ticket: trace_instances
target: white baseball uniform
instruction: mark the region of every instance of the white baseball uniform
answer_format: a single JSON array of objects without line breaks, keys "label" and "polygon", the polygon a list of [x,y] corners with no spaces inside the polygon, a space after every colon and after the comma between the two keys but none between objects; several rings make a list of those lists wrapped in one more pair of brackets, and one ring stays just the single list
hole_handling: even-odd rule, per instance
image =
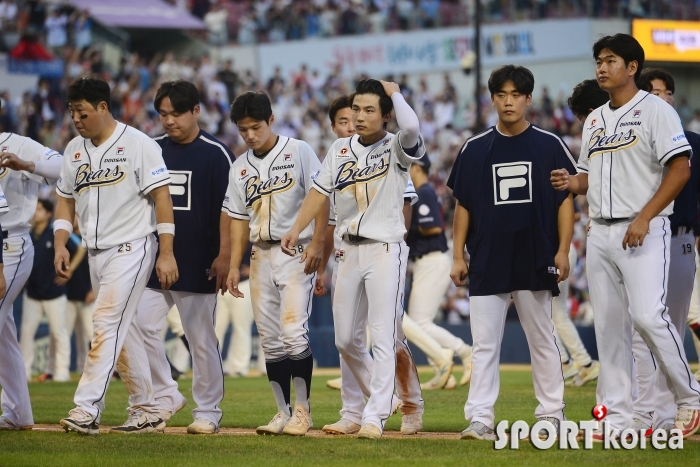
[{"label": "white baseball uniform", "polygon": [[[314,229],[314,221],[300,233],[298,243],[294,248],[296,256],[290,257],[283,252],[280,245],[281,238],[291,229],[305,196],[311,188],[312,178],[319,170],[320,163],[312,148],[305,142],[280,135],[275,145],[264,157],[257,157],[251,149],[236,159],[230,171],[228,188],[223,209],[231,218],[250,221],[250,240],[254,245],[251,251],[250,272],[250,290],[254,316],[268,367],[268,374],[276,396],[279,410],[289,413],[286,401],[280,399],[273,380],[276,376],[270,373],[269,365],[289,360],[299,361],[311,356],[308,335],[308,321],[311,311],[313,289],[316,273],[308,275],[304,274],[304,264],[299,262],[299,256],[310,243]],[[297,402],[305,398],[298,393],[303,388],[297,378],[292,375],[297,391]],[[282,388],[282,392],[287,396],[287,388]]]},{"label": "white baseball uniform", "polygon": [[671,234],[668,216],[673,210],[673,202],[649,223],[649,231],[641,247],[622,249],[622,242],[631,221],[643,208],[658,189],[670,160],[691,150],[684,133],[678,116],[671,106],[658,97],[643,91],[639,91],[627,104],[613,110],[608,103],[591,112],[584,125],[579,170],[588,174],[588,197],[591,222],[589,233],[587,266],[592,305],[595,315],[595,329],[601,367],[599,383],[608,412],[607,419],[613,429],[625,429],[633,426],[632,401],[630,397],[632,380],[632,327],[636,328],[649,348],[669,384],[679,408],[700,409],[700,387],[690,372],[680,337],[670,320],[666,304]]},{"label": "white baseball uniform", "polygon": [[7,213],[2,216],[4,273],[7,285],[7,293],[0,302],[0,386],[2,386],[2,415],[15,425],[24,426],[33,425],[33,421],[26,377],[23,370],[22,357],[17,339],[17,332],[12,313],[12,305],[24,286],[30,274],[33,263],[34,252],[33,245],[29,232],[29,223],[35,211],[38,197],[39,184],[45,184],[58,178],[61,161],[60,154],[28,138],[10,133],[1,133],[0,138],[0,152],[8,152],[16,154],[21,159],[35,162],[35,172],[31,173],[0,168],[0,213]]},{"label": "white baseball uniform", "polygon": [[[320,173],[314,181],[314,189],[327,196],[334,194],[336,206],[336,231],[343,240],[336,253],[338,261],[337,284],[333,298],[336,346],[364,393],[370,395],[362,417],[362,424],[371,423],[381,429],[390,415],[395,379],[406,381],[403,414],[423,412],[423,403],[412,357],[402,331],[403,299],[408,248],[403,240],[406,231],[402,209],[405,189],[409,179],[408,170],[413,160],[418,160],[426,152],[422,139],[418,139],[417,150],[410,157],[401,145],[400,132],[396,135],[390,133],[372,145],[365,146],[359,142],[359,136],[339,139],[329,149]],[[374,363],[372,368],[372,360],[354,323],[369,321]],[[413,369],[410,373],[397,373],[397,367]],[[367,298],[367,307],[359,305],[364,294]]]},{"label": "white baseball uniform", "polygon": [[74,403],[94,417],[98,424],[103,410],[106,391],[118,359],[124,363],[137,361],[141,371],[135,372],[125,365],[119,365],[118,370],[125,385],[138,387],[137,397],[129,399],[132,406],[141,406],[143,411],[159,415],[154,399],[148,360],[141,332],[134,321],[138,304],[155,263],[157,245],[153,233],[156,229],[154,204],[148,195],[153,189],[170,184],[170,176],[162,158],[161,149],[155,141],[134,128],[118,122],[112,135],[97,148],[91,140],[77,136],[67,146],[57,190],[59,196],[74,199],[83,241],[87,245],[91,279],[96,298],[93,311],[94,336],[81,379],[75,394]]}]

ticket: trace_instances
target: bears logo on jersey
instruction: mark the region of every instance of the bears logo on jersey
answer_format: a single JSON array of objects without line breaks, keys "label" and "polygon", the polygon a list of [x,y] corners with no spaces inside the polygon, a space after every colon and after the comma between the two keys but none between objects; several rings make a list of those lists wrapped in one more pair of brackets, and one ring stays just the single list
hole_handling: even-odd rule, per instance
[{"label": "bears logo on jersey", "polygon": [[75,192],[79,194],[88,189],[95,187],[109,186],[110,185],[118,184],[126,178],[126,174],[120,166],[118,165],[112,168],[106,168],[95,171],[92,171],[89,164],[83,164],[77,168],[75,179]]},{"label": "bears logo on jersey", "polygon": [[588,159],[591,159],[594,155],[609,152],[614,152],[634,146],[638,142],[638,138],[635,134],[633,128],[625,131],[608,136],[606,136],[604,128],[597,128],[591,135],[589,139],[588,152]]},{"label": "bears logo on jersey", "polygon": [[389,165],[384,158],[383,158],[361,169],[357,168],[357,161],[348,161],[341,164],[338,168],[338,173],[335,184],[337,190],[341,192],[357,183],[367,183],[386,176],[388,172]]},{"label": "bears logo on jersey", "polygon": [[260,182],[258,176],[252,176],[246,181],[244,186],[246,207],[251,207],[263,197],[272,195],[276,193],[280,193],[288,190],[294,186],[295,181],[290,172],[285,172],[282,176],[278,175],[271,178],[264,182]]}]

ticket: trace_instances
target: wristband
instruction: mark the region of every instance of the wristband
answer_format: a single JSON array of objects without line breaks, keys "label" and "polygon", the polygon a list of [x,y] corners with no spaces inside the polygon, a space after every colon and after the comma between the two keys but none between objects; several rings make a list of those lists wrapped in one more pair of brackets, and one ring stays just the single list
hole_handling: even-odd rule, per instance
[{"label": "wristband", "polygon": [[159,235],[168,234],[175,235],[175,224],[171,223],[159,223],[156,227],[157,231]]},{"label": "wristband", "polygon": [[59,230],[63,230],[68,231],[69,235],[73,233],[73,224],[67,220],[63,219],[57,219],[53,221],[54,230],[54,234]]}]

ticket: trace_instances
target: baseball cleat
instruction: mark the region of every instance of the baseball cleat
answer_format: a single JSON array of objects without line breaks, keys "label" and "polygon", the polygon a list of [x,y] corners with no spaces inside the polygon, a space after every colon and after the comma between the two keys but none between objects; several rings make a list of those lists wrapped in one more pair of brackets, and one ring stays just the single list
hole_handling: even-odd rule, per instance
[{"label": "baseball cleat", "polygon": [[471,422],[469,426],[461,433],[461,439],[471,439],[484,440],[495,441],[497,437],[494,430],[490,428],[481,422],[475,421],[477,422]]},{"label": "baseball cleat", "polygon": [[590,367],[584,367],[580,368],[578,374],[570,381],[565,384],[568,386],[572,386],[579,387],[584,385],[588,382],[597,379],[599,375],[600,368],[600,364],[597,360],[592,360]]},{"label": "baseball cleat", "polygon": [[[541,421],[546,421],[550,423],[554,426],[555,432],[555,436],[559,437],[558,436],[560,423],[560,420],[554,417],[540,417],[536,420]],[[549,439],[549,432],[545,429],[541,429],[538,433],[538,437],[543,440]]]},{"label": "baseball cleat", "polygon": [[452,372],[454,351],[450,349],[443,349],[443,361],[434,363],[433,367],[435,370],[435,374],[433,378],[427,382],[421,384],[421,390],[427,390],[442,389],[447,383]]},{"label": "baseball cleat", "polygon": [[[671,435],[671,430],[675,428],[674,424],[669,422],[660,426],[659,429],[666,431],[667,435]],[[646,437],[650,437],[651,435],[651,430],[650,428],[646,435]]]},{"label": "baseball cleat", "polygon": [[165,427],[165,423],[162,418],[158,415],[147,413],[140,410],[131,410],[129,416],[129,417],[123,425],[111,428],[110,433],[136,434],[160,432],[163,432]]},{"label": "baseball cleat", "polygon": [[187,403],[187,399],[183,396],[181,396],[181,401],[177,405],[173,411],[160,409],[161,418],[167,423],[173,415],[174,415],[178,412],[185,407]]},{"label": "baseball cleat", "polygon": [[282,434],[284,427],[291,417],[281,411],[278,411],[271,421],[266,425],[261,426],[256,429],[256,433],[259,435],[278,435]]},{"label": "baseball cleat", "polygon": [[463,371],[462,376],[459,383],[462,386],[469,384],[471,380],[472,364],[472,347],[465,344],[466,350],[458,354],[462,362]]},{"label": "baseball cleat", "polygon": [[79,407],[77,407],[69,411],[69,417],[62,419],[60,422],[66,432],[74,431],[81,434],[90,435],[99,435],[99,426],[96,420],[87,412]]},{"label": "baseball cleat", "polygon": [[420,431],[423,427],[422,416],[422,412],[417,412],[410,414],[404,414],[402,417],[401,431],[400,429],[401,434],[407,435],[411,435],[415,434]]},{"label": "baseball cleat", "polygon": [[674,427],[681,431],[683,438],[686,438],[694,434],[700,426],[700,410],[696,409],[683,408],[679,408],[676,417]]},{"label": "baseball cleat", "polygon": [[284,427],[282,433],[286,435],[297,436],[305,436],[308,431],[313,425],[311,414],[300,404],[296,404],[294,412]]},{"label": "baseball cleat", "polygon": [[365,423],[361,428],[358,433],[358,439],[380,439],[382,436],[382,430],[373,423]]},{"label": "baseball cleat", "polygon": [[393,415],[397,413],[401,408],[403,404],[402,400],[397,397],[394,395],[392,398],[392,406],[391,415]]},{"label": "baseball cleat", "polygon": [[634,431],[638,433],[642,430],[644,430],[645,436],[646,437],[650,437],[652,433],[652,427],[647,424],[641,420],[636,418],[633,421],[633,427]]},{"label": "baseball cleat", "polygon": [[355,434],[360,431],[361,425],[360,425],[344,418],[333,424],[325,425],[322,429],[323,432],[333,435],[340,435]]},{"label": "baseball cleat", "polygon": [[342,378],[336,378],[327,381],[326,384],[328,388],[339,390],[341,389],[342,382]]},{"label": "baseball cleat", "polygon": [[38,382],[50,382],[54,380],[53,375],[49,373],[44,373],[39,376],[38,377]]},{"label": "baseball cleat", "polygon": [[567,380],[574,377],[578,374],[578,369],[574,363],[570,359],[569,363],[562,363],[562,371],[564,380]]},{"label": "baseball cleat", "polygon": [[194,422],[190,424],[187,428],[187,434],[215,434],[219,432],[219,427],[213,422],[209,420],[202,418],[195,418]]},{"label": "baseball cleat", "polygon": [[28,431],[33,429],[33,425],[20,426],[13,423],[10,420],[3,416],[0,416],[0,431]]},{"label": "baseball cleat", "polygon": [[442,388],[446,390],[451,390],[456,388],[457,387],[457,383],[456,379],[454,375],[450,375],[446,384],[446,385]]}]

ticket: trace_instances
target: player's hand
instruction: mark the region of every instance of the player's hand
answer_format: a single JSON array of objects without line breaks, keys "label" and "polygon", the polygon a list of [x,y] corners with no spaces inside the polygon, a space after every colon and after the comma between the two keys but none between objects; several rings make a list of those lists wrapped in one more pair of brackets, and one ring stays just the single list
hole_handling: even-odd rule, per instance
[{"label": "player's hand", "polygon": [[322,267],[318,269],[314,289],[314,295],[318,296],[322,296],[327,293],[327,289],[325,285],[325,272]]},{"label": "player's hand", "polygon": [[0,299],[4,298],[6,294],[7,290],[6,285],[6,281],[4,275],[4,264],[0,262]]},{"label": "player's hand", "polygon": [[558,274],[557,281],[559,283],[567,279],[570,271],[570,266],[568,256],[568,252],[563,252],[559,251],[555,256],[554,261],[556,267],[559,272]]},{"label": "player's hand", "polygon": [[300,263],[305,263],[304,273],[308,275],[318,270],[322,262],[323,258],[323,243],[317,244],[312,241],[304,250],[301,256]]},{"label": "player's hand", "polygon": [[563,191],[568,189],[569,185],[569,172],[564,168],[561,169],[553,170],[550,177],[550,181],[555,190],[559,191]]},{"label": "player's hand", "polygon": [[156,273],[161,285],[162,289],[167,290],[179,279],[179,274],[177,265],[173,254],[162,254],[161,252],[156,262]]},{"label": "player's hand", "polygon": [[62,277],[56,276],[54,280],[54,283],[60,286],[64,286],[71,279],[72,275],[72,271],[68,270],[70,271],[65,271],[66,277]]},{"label": "player's hand", "polygon": [[454,284],[458,287],[466,285],[467,281],[466,281],[468,273],[468,267],[464,259],[459,260],[455,260],[451,271],[450,276]]},{"label": "player's hand", "polygon": [[228,277],[226,283],[226,288],[230,294],[237,298],[244,298],[244,294],[238,289],[238,287],[240,280],[240,271],[234,267],[229,269]]},{"label": "player's hand", "polygon": [[33,162],[24,161],[16,155],[12,153],[6,152],[2,152],[0,155],[0,166],[5,167],[17,171],[27,171],[33,173],[35,166]]},{"label": "player's hand", "polygon": [[642,247],[644,239],[649,232],[649,222],[637,216],[630,224],[622,241],[622,246],[625,251],[629,247],[631,248]]},{"label": "player's hand", "polygon": [[380,81],[387,96],[391,97],[393,93],[397,92],[401,93],[399,85],[394,82],[390,82],[382,80],[380,80]]},{"label": "player's hand", "polygon": [[70,277],[71,272],[70,271],[70,254],[65,246],[61,246],[54,244],[55,248],[55,252],[54,265],[56,273],[59,278],[63,278],[67,281]]},{"label": "player's hand", "polygon": [[299,233],[294,230],[291,230],[281,238],[281,245],[282,251],[286,254],[290,256],[295,256],[297,252],[291,249],[297,245]]},{"label": "player's hand", "polygon": [[215,293],[218,293],[220,289],[222,296],[226,291],[226,282],[228,275],[230,264],[230,257],[219,255],[212,263],[208,280],[212,280],[216,276],[216,284]]}]

